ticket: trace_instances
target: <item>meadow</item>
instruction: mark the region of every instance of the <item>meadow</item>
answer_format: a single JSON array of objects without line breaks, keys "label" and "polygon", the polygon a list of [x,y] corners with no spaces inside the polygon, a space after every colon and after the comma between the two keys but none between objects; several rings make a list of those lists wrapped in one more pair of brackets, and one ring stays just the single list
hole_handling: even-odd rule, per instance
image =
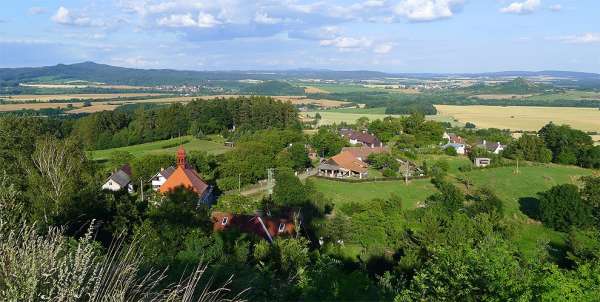
[{"label": "meadow", "polygon": [[136,145],[102,150],[90,151],[88,153],[89,157],[94,160],[107,160],[114,151],[123,151],[131,153],[133,156],[138,157],[149,154],[174,154],[179,147],[181,142],[184,142],[183,146],[187,152],[194,151],[204,151],[210,154],[221,154],[230,150],[230,148],[224,146],[222,137],[216,136],[210,136],[210,140],[202,140],[189,136],[182,136],[184,137],[170,139]]},{"label": "meadow", "polygon": [[567,124],[574,128],[586,131],[600,131],[600,111],[596,108],[549,107],[509,106],[466,106],[444,105],[434,105],[438,111],[440,116],[452,117],[462,123],[470,122],[475,124],[479,128],[493,128],[528,131],[536,131],[548,123],[553,122],[557,124]]}]

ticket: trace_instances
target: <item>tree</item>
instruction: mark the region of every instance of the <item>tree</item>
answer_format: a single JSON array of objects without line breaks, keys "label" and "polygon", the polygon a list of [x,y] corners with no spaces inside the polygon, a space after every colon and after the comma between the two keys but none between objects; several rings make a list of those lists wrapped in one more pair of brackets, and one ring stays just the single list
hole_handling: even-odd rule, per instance
[{"label": "tree", "polygon": [[399,170],[398,169],[400,164],[396,161],[395,157],[388,153],[373,153],[368,156],[367,162],[374,168],[377,169],[383,169],[387,168],[393,171]]},{"label": "tree", "polygon": [[546,163],[552,161],[552,153],[546,146],[543,140],[533,135],[527,135],[525,134],[515,141],[509,145],[507,147],[503,152],[503,156],[513,159],[519,159],[538,162]]},{"label": "tree", "polygon": [[553,153],[553,162],[564,164],[576,164],[578,161],[578,156],[580,152],[593,146],[593,139],[583,131],[573,129],[567,125],[558,126],[552,123],[549,123],[539,130],[539,136],[543,139],[546,145]]},{"label": "tree", "polygon": [[457,151],[454,147],[450,146],[446,148],[445,147],[444,152],[445,154],[451,156],[458,156]]},{"label": "tree", "polygon": [[124,151],[114,151],[110,153],[109,158],[109,164],[112,169],[117,169],[121,167],[126,164],[131,164],[132,160],[133,161],[134,157],[130,152]]},{"label": "tree", "polygon": [[276,183],[273,192],[272,198],[276,205],[281,206],[302,206],[308,202],[308,197],[303,184],[294,174],[291,170],[280,169],[276,171],[275,179]]},{"label": "tree", "polygon": [[333,156],[339,153],[343,147],[347,145],[347,141],[344,140],[341,136],[334,132],[325,128],[321,128],[316,135],[311,138],[311,144],[318,154],[322,156]]},{"label": "tree", "polygon": [[465,124],[465,128],[468,129],[475,129],[476,127],[476,125],[470,122],[468,122]]},{"label": "tree", "polygon": [[214,210],[236,214],[251,214],[255,213],[255,211],[260,209],[261,204],[259,200],[252,199],[252,198],[240,195],[234,194],[230,194],[228,195],[222,195],[215,206]]},{"label": "tree", "polygon": [[556,186],[545,192],[538,193],[539,197],[539,211],[540,217],[544,224],[557,230],[565,232],[569,230],[572,225],[578,227],[590,224],[591,220],[591,213],[589,205],[583,200],[577,186],[569,184],[565,184]]}]

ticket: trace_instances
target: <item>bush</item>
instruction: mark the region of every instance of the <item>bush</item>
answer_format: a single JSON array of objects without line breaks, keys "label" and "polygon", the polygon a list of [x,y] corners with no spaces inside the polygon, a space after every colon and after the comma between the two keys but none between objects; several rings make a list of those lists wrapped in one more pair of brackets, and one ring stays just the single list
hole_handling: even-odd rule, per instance
[{"label": "bush", "polygon": [[382,171],[382,175],[385,177],[396,177],[397,175],[397,173],[393,170],[389,168],[384,168]]},{"label": "bush", "polygon": [[444,148],[444,152],[446,155],[453,156],[457,156],[457,152],[455,148],[453,147],[449,147],[445,149]]},{"label": "bush", "polygon": [[565,232],[569,230],[572,225],[578,227],[590,224],[591,220],[591,210],[587,203],[582,198],[577,186],[569,184],[565,184],[556,186],[545,192],[539,193],[539,209],[540,219],[547,225],[557,230]]}]

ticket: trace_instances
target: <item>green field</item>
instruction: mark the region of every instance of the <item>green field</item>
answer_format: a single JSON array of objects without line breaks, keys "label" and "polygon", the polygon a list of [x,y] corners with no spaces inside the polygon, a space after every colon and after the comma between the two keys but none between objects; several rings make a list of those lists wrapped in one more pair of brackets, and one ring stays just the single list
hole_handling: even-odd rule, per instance
[{"label": "green field", "polygon": [[[384,108],[378,108],[362,109],[353,108],[349,109],[338,109],[318,111],[319,114],[321,115],[320,125],[324,125],[339,124],[343,122],[352,124],[362,117],[366,117],[370,120],[383,119],[389,116],[394,117],[401,117],[401,115],[386,115]],[[426,119],[441,122],[448,122],[454,125],[460,125],[452,117],[439,115],[426,116]],[[317,111],[314,112],[307,112],[305,113],[313,117],[317,112]]]},{"label": "green field", "polygon": [[178,143],[185,142],[183,145],[186,151],[204,151],[213,154],[220,154],[230,150],[223,145],[223,139],[217,136],[211,137],[211,140],[201,140],[188,135],[183,137],[136,145],[110,149],[91,151],[87,154],[94,160],[104,160],[109,158],[111,153],[118,151],[126,151],[137,157],[148,154],[175,154],[176,150],[179,148]]},{"label": "green field", "polygon": [[[576,167],[550,164],[546,165],[536,165],[526,164],[520,168],[520,174],[514,174],[514,167],[506,167],[475,170],[467,173],[473,181],[473,185],[470,189],[471,192],[484,187],[491,188],[504,202],[504,214],[514,228],[514,240],[521,251],[525,253],[533,253],[540,242],[549,242],[558,246],[565,244],[566,234],[552,230],[529,218],[521,210],[521,203],[524,198],[535,198],[538,192],[545,191],[558,184],[570,183],[577,184],[579,177],[592,174],[592,170],[583,169]],[[346,202],[364,202],[377,198],[386,199],[392,194],[398,195],[404,203],[403,207],[407,209],[415,209],[418,204],[437,191],[428,179],[416,180],[407,185],[402,181],[375,182],[361,183],[350,183],[321,179],[315,179],[316,188],[334,202],[336,207]],[[454,181],[456,186],[468,193],[464,185],[460,184],[456,178],[459,173],[458,167],[469,162],[465,157],[429,156],[426,160],[447,159],[450,165],[449,179]]]}]

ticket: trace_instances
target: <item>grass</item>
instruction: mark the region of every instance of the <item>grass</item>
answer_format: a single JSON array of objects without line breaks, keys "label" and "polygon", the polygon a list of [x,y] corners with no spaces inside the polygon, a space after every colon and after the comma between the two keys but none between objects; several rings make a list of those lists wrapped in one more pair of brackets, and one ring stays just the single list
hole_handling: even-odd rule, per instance
[{"label": "grass", "polygon": [[517,130],[532,131],[538,130],[548,123],[553,122],[557,124],[567,124],[574,128],[586,131],[600,131],[600,111],[596,108],[547,107],[513,106],[465,106],[443,105],[435,105],[441,116],[451,116],[463,123],[469,122],[473,123],[479,128],[493,128]]},{"label": "grass", "polygon": [[114,151],[126,151],[137,157],[149,154],[174,154],[179,147],[178,142],[187,142],[183,144],[186,151],[204,151],[213,154],[221,154],[231,149],[224,146],[222,138],[213,135],[212,140],[201,140],[188,135],[183,137],[165,140],[118,148],[93,151],[89,151],[89,156],[94,160],[107,160]]},{"label": "grass", "polygon": [[388,198],[393,194],[399,195],[404,203],[404,208],[411,209],[415,208],[418,202],[422,201],[427,197],[437,191],[428,179],[414,180],[407,184],[400,180],[396,181],[375,182],[353,183],[342,182],[318,178],[314,178],[314,180],[317,190],[321,192],[335,203],[338,208],[342,203],[355,202],[365,202],[377,198],[384,199]]}]

